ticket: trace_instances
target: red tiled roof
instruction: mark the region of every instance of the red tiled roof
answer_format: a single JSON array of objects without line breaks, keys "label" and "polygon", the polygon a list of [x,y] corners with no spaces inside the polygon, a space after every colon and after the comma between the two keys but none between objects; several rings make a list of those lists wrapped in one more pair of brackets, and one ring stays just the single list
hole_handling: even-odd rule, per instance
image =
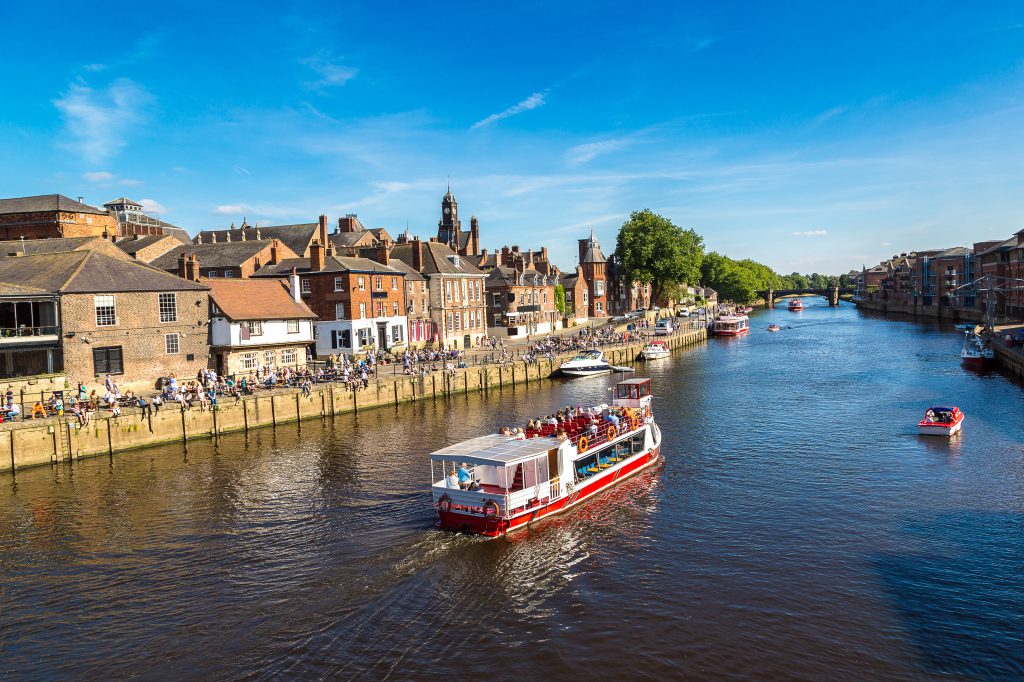
[{"label": "red tiled roof", "polygon": [[287,282],[280,279],[232,279],[211,278],[201,280],[210,290],[211,299],[226,317],[234,321],[251,320],[316,318],[317,316],[303,302],[297,302],[292,298]]}]

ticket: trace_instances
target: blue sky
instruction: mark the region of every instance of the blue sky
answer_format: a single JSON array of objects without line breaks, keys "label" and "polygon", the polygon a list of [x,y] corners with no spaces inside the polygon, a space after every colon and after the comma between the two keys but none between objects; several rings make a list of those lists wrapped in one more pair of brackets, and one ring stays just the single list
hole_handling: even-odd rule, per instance
[{"label": "blue sky", "polygon": [[796,3],[442,2],[438,3],[250,2],[230,7],[215,3],[0,3],[0,25],[8,27],[0,69],[0,196],[61,193],[97,204],[126,194],[193,232],[240,222],[287,223],[355,212],[368,226],[433,235],[449,175],[466,228],[470,213],[479,216],[484,247],[548,245],[563,269],[574,267],[575,241],[594,229],[608,253],[628,212],[647,207],[703,234],[708,247],[738,258],[754,257],[783,272],[841,272],[904,250],[944,247],[1011,235],[1024,221],[1024,4],[1008,2]]}]

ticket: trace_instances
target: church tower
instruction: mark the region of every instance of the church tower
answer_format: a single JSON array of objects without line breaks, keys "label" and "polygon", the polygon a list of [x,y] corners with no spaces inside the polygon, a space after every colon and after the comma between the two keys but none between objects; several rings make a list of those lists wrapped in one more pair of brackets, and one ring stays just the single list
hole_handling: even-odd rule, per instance
[{"label": "church tower", "polygon": [[449,184],[448,189],[441,202],[441,217],[438,227],[438,241],[447,245],[458,254],[460,245],[461,222],[458,218],[458,209],[457,202],[451,192]]}]

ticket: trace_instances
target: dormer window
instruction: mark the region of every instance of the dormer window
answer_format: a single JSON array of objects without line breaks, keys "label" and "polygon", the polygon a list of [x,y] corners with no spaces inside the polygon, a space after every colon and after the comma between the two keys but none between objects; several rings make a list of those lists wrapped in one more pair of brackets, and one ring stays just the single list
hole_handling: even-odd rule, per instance
[{"label": "dormer window", "polygon": [[461,260],[459,255],[452,255],[448,257],[453,266],[457,268],[461,267]]}]

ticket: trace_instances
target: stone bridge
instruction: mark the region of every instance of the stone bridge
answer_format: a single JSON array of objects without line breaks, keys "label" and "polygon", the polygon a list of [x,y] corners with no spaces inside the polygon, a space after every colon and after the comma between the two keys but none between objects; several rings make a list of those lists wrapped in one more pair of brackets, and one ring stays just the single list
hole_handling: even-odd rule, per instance
[{"label": "stone bridge", "polygon": [[829,287],[824,288],[785,289],[779,290],[770,289],[757,291],[757,295],[765,301],[765,308],[771,308],[775,307],[776,299],[781,297],[799,295],[819,295],[825,297],[828,301],[830,306],[837,306],[841,295],[846,294],[853,294],[855,290],[853,287]]}]

